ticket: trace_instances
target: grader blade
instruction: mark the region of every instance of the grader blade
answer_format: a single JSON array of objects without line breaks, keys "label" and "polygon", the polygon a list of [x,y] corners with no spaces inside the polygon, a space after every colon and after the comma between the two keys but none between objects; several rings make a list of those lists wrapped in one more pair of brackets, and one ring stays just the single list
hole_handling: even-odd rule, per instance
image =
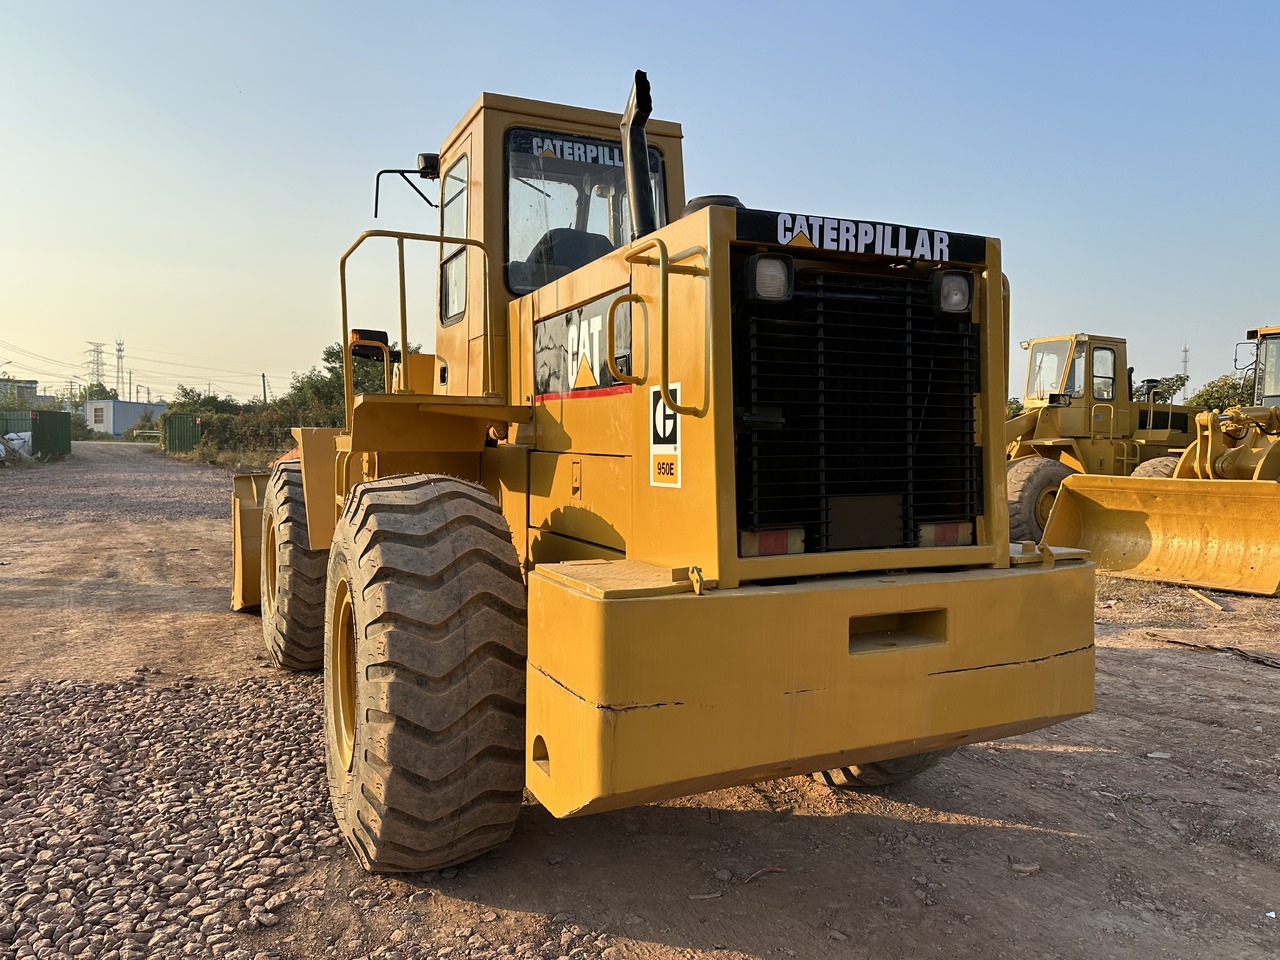
[{"label": "grader blade", "polygon": [[1270,532],[1280,528],[1280,484],[1269,481],[1211,480],[1115,477],[1075,475],[1064,479],[1045,529],[1044,544],[1088,549],[1098,568],[1126,578],[1165,582],[1262,595],[1275,595],[1280,587],[1280,554]]}]

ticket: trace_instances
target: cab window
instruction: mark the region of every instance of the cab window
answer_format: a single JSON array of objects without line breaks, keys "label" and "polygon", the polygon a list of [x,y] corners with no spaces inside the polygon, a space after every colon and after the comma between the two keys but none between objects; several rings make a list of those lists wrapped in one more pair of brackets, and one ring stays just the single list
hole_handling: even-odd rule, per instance
[{"label": "cab window", "polygon": [[1280,405],[1280,338],[1268,338],[1260,341],[1258,348],[1255,376],[1257,383],[1255,391],[1255,402],[1264,405]]},{"label": "cab window", "polygon": [[1026,391],[1026,399],[1045,399],[1052,393],[1058,392],[1062,381],[1070,344],[1069,340],[1056,340],[1037,343],[1032,346],[1030,355]]},{"label": "cab window", "polygon": [[1084,397],[1085,375],[1085,344],[1078,344],[1075,348],[1067,374],[1066,381],[1063,388],[1063,392],[1074,398]]},{"label": "cab window", "polygon": [[1112,348],[1096,347],[1093,352],[1093,396],[1096,401],[1111,401],[1115,399],[1115,353]]},{"label": "cab window", "polygon": [[[467,247],[460,244],[443,244],[441,251],[440,312],[441,324],[447,326],[461,319],[466,308],[466,289]],[[441,235],[466,238],[467,234],[467,190],[468,164],[465,156],[452,165],[442,179]]]},{"label": "cab window", "polygon": [[[515,127],[506,133],[507,227],[505,270],[508,288],[515,294],[528,293],[612,251],[630,241],[631,219],[623,169],[621,141]],[[665,175],[661,153],[652,145],[649,149],[651,180],[658,226],[665,224]]]}]

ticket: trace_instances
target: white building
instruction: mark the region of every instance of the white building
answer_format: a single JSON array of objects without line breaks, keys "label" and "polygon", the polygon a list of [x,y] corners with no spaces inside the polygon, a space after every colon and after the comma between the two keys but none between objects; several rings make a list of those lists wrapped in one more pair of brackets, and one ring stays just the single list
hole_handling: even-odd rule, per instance
[{"label": "white building", "polygon": [[142,403],[114,400],[88,400],[85,405],[85,421],[90,430],[116,436],[120,436],[138,422],[146,411],[150,411],[154,421],[167,409],[165,403]]}]

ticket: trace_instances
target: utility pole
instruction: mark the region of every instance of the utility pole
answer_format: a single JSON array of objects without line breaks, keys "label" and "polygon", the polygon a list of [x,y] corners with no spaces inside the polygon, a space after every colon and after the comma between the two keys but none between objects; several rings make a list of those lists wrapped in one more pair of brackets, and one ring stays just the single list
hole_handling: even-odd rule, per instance
[{"label": "utility pole", "polygon": [[89,341],[89,352],[90,356],[87,364],[92,382],[102,383],[105,375],[104,370],[103,348],[105,343]]},{"label": "utility pole", "polygon": [[262,375],[263,401],[264,405],[268,402],[267,399],[267,385],[265,373],[264,371]]},{"label": "utility pole", "polygon": [[128,382],[129,386],[127,396],[133,396],[134,390],[133,392],[132,370],[128,370]]},{"label": "utility pole", "polygon": [[146,403],[150,404],[152,403],[151,388],[147,387],[146,390],[148,399]]},{"label": "utility pole", "polygon": [[1184,377],[1182,400],[1184,404],[1187,402],[1188,396],[1189,370],[1189,345],[1184,342],[1182,349],[1182,373]]}]

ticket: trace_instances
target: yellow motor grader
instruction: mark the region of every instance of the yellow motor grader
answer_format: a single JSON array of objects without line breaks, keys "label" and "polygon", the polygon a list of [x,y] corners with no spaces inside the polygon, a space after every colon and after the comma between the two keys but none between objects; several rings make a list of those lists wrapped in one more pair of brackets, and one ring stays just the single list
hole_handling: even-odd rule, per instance
[{"label": "yellow motor grader", "polygon": [[[832,770],[849,785],[894,783],[926,768],[962,744],[1027,732],[1093,709],[1093,569],[1084,552],[1009,544],[1004,476],[1008,303],[997,239],[873,220],[751,209],[723,195],[685,202],[679,125],[649,120],[649,86],[640,72],[623,116],[485,93],[416,173],[439,182],[439,233],[365,232],[340,260],[347,419],[343,430],[297,429],[301,458],[234,481],[234,608],[260,606],[268,651],[282,668],[324,668],[327,767],[337,822],[364,865],[374,871],[423,870],[469,859],[501,843],[513,830],[526,788],[556,817],[608,810],[778,777]],[[350,327],[346,280],[348,260],[376,241],[394,250],[400,273],[399,333]],[[434,354],[410,353],[405,247],[439,244]],[[383,390],[354,394],[351,368],[360,356],[385,363]]]},{"label": "yellow motor grader", "polygon": [[1062,479],[1077,473],[1117,476],[1147,476],[1157,469],[1151,462],[1185,448],[1193,438],[1192,423],[1199,408],[1171,405],[1171,396],[1161,398],[1157,380],[1144,380],[1135,386],[1126,359],[1126,341],[1120,338],[1082,334],[1034,339],[1021,344],[1029,352],[1023,412],[1006,421],[1010,529],[1012,539],[1039,542]]},{"label": "yellow motor grader", "polygon": [[1124,577],[1203,586],[1230,591],[1274,596],[1280,588],[1280,552],[1264,533],[1280,520],[1280,363],[1280,326],[1248,330],[1248,338],[1257,344],[1253,405],[1199,413],[1195,419],[1195,435],[1181,456],[1153,459],[1144,478],[1070,476],[1063,482],[1044,533],[1045,543],[1088,549],[1100,568]]}]

